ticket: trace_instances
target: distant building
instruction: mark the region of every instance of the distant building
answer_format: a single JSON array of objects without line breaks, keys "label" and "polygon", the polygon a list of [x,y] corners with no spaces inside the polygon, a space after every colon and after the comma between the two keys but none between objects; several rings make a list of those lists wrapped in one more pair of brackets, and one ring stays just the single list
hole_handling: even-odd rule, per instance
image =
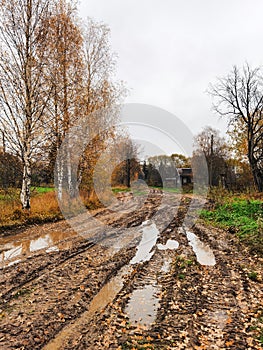
[{"label": "distant building", "polygon": [[174,177],[165,178],[165,182],[164,186],[167,187],[178,187],[178,185],[184,186],[185,185],[192,184],[193,182],[193,175],[192,168],[177,168],[176,171],[176,173]]},{"label": "distant building", "polygon": [[177,177],[165,178],[164,185],[164,187],[170,187],[175,188],[173,187],[178,187],[178,184],[179,176],[175,176]]},{"label": "distant building", "polygon": [[192,168],[179,168],[177,169],[180,179],[182,187],[183,186],[188,184],[192,184],[193,182],[193,175]]}]

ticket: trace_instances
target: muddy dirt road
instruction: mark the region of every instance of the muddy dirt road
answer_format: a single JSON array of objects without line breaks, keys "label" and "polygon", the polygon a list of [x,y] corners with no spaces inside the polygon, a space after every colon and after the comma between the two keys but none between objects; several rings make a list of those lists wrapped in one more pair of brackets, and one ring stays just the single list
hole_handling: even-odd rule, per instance
[{"label": "muddy dirt road", "polygon": [[204,226],[200,223],[189,229],[184,219],[191,203],[193,210],[199,208],[199,199],[171,194],[164,200],[162,192],[149,193],[144,204],[138,208],[138,200],[128,195],[119,198],[120,204],[126,202],[125,211],[104,209],[96,211],[92,215],[103,224],[95,226],[79,219],[73,230],[67,222],[60,222],[31,227],[0,238],[0,293],[1,297],[0,314],[0,349],[178,349],[263,349],[259,341],[260,331],[263,339],[263,305],[262,258],[250,255],[247,249],[240,244],[233,234]]}]

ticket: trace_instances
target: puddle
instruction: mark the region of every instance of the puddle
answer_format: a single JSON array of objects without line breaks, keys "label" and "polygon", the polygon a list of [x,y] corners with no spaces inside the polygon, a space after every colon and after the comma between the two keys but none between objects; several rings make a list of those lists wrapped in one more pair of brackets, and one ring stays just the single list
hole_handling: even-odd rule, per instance
[{"label": "puddle", "polygon": [[8,264],[8,266],[16,265],[17,264],[21,262],[21,260],[19,259],[14,261],[13,261]]},{"label": "puddle", "polygon": [[30,240],[25,236],[20,237],[20,239],[15,242],[12,242],[12,238],[5,238],[0,241],[0,268],[7,266],[11,266],[21,261],[22,260],[17,258],[21,257],[30,256],[31,254],[40,250],[44,250],[48,253],[58,251],[62,248],[70,247],[72,242],[67,242],[66,240],[77,235],[74,231],[67,232],[53,231],[51,232],[38,237],[35,237]]},{"label": "puddle", "polygon": [[46,235],[43,237],[41,237],[35,240],[32,240],[30,243],[30,249],[29,247],[30,252],[32,252],[46,248],[50,247],[53,243],[52,239],[51,239],[50,235]]},{"label": "puddle", "polygon": [[130,262],[130,264],[136,264],[136,263],[149,261],[154,253],[153,247],[156,245],[156,242],[159,235],[159,231],[155,224],[153,223],[149,225],[149,221],[147,220],[146,222],[142,223],[141,227],[142,229],[142,237],[140,242],[137,248],[137,250],[136,254]]},{"label": "puddle", "polygon": [[161,244],[157,244],[158,249],[161,250],[165,250],[169,249],[173,250],[174,249],[178,249],[179,245],[179,243],[177,241],[169,239],[166,243],[165,245]]},{"label": "puddle", "polygon": [[149,328],[151,324],[155,321],[156,316],[159,305],[159,300],[156,295],[158,291],[157,287],[153,285],[147,285],[142,288],[134,290],[131,296],[127,306],[125,310],[132,324],[141,325],[146,326],[144,327]]},{"label": "puddle", "polygon": [[63,328],[61,332],[49,343],[42,349],[47,350],[56,350],[62,349],[65,339],[69,339],[72,335],[76,334],[76,330],[80,327],[89,322],[92,318],[96,312],[99,312],[105,308],[116,296],[121,290],[124,284],[124,277],[131,274],[133,270],[131,266],[126,265],[121,268],[116,276],[112,278],[109,282],[104,285],[97,294],[92,300],[87,311],[82,314],[82,316],[77,319],[77,321]]},{"label": "puddle", "polygon": [[[133,271],[132,265],[138,262],[149,260],[153,254],[152,249],[155,245],[158,237],[159,232],[155,224],[150,224],[147,219],[140,227],[142,230],[142,238],[137,248],[137,252],[133,259],[131,259],[130,263],[122,267],[119,271],[116,276],[106,283],[92,300],[86,312],[74,322],[63,328],[55,338],[42,349],[47,350],[51,350],[62,349],[64,342],[77,332],[78,328],[82,327],[90,321],[96,312],[99,312],[105,308],[117,295],[121,290],[124,284],[125,277],[131,275]],[[127,312],[130,314],[135,323],[138,317],[138,322],[148,325],[154,322],[159,304],[158,299],[156,296],[157,291],[157,287],[149,285],[143,289],[135,290],[131,301],[128,306]],[[142,312],[139,315],[138,312]]]},{"label": "puddle", "polygon": [[58,252],[59,250],[60,249],[56,246],[51,246],[53,247],[48,247],[50,248],[46,249],[46,253],[54,252]]},{"label": "puddle", "polygon": [[197,261],[202,265],[210,266],[214,266],[216,263],[215,257],[213,252],[211,248],[207,245],[202,242],[193,232],[189,231],[185,231],[189,243],[197,257]]},{"label": "puddle", "polygon": [[2,254],[2,258],[3,262],[5,260],[9,260],[19,256],[22,254],[22,245],[20,245],[18,246],[13,248],[9,250],[3,252]]},{"label": "puddle", "polygon": [[130,273],[131,273],[132,269],[128,266],[124,266],[118,273],[118,274],[109,281],[98,293],[93,299],[85,316],[86,317],[92,316],[95,312],[100,310],[107,306],[115,297],[117,294],[122,288],[124,284],[124,276]]}]

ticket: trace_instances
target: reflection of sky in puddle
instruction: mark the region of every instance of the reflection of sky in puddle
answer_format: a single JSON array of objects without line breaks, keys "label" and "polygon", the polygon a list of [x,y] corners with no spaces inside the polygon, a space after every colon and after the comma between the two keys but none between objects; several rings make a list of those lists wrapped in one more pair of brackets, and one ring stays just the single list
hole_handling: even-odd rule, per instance
[{"label": "reflection of sky in puddle", "polygon": [[[43,234],[42,236],[29,240],[26,236],[22,237],[19,241],[14,242],[12,237],[8,238],[4,238],[4,242],[1,246],[0,242],[0,258],[1,268],[4,266],[10,266],[16,263],[20,262],[20,260],[13,261],[16,258],[20,256],[30,256],[30,254],[43,249],[48,253],[59,251],[61,246],[66,247],[69,243],[69,247],[71,244],[64,240],[76,236],[76,233],[72,231],[67,232],[55,231],[55,230],[47,234]],[[6,261],[11,261],[8,265]]]},{"label": "reflection of sky in puddle", "polygon": [[32,240],[30,243],[30,251],[33,252],[42,249],[50,247],[52,244],[53,243],[51,238],[50,235],[46,235],[43,237],[41,237],[35,240]]},{"label": "reflection of sky in puddle", "polygon": [[178,249],[179,245],[179,243],[177,241],[169,239],[166,243],[165,245],[161,244],[157,244],[158,249],[161,250],[174,249]]},{"label": "reflection of sky in puddle", "polygon": [[214,266],[216,263],[215,257],[213,252],[209,246],[204,244],[195,234],[189,231],[186,231],[187,238],[191,247],[192,247],[195,254],[196,254],[197,260],[201,265],[212,266]]},{"label": "reflection of sky in puddle", "polygon": [[54,252],[58,252],[59,250],[60,249],[56,246],[52,246],[47,249],[46,250],[47,253]]},{"label": "reflection of sky in puddle", "polygon": [[22,260],[19,259],[14,261],[13,261],[8,264],[8,266],[11,266],[16,264],[20,262]]},{"label": "reflection of sky in puddle", "polygon": [[117,293],[120,291],[123,286],[124,282],[124,277],[131,272],[131,271],[127,265],[125,265],[119,270],[118,274],[114,277],[106,284],[102,287],[98,293],[94,298],[91,303],[89,307],[89,309],[86,313],[86,316],[93,314],[97,311],[103,308],[116,297]]},{"label": "reflection of sky in puddle", "polygon": [[14,258],[22,254],[22,245],[20,245],[16,247],[4,252],[3,255],[3,260],[6,260]]},{"label": "reflection of sky in puddle", "polygon": [[156,317],[157,310],[159,306],[159,301],[156,295],[157,291],[157,287],[150,285],[145,285],[142,289],[138,289],[134,290],[131,296],[125,311],[130,319],[131,323],[135,324],[139,324],[147,327],[151,325],[154,321]]},{"label": "reflection of sky in puddle", "polygon": [[136,254],[130,262],[130,264],[135,264],[141,262],[145,262],[151,259],[152,256],[154,252],[152,249],[156,244],[157,239],[159,234],[159,231],[154,223],[148,226],[148,222],[149,221],[145,222],[141,225],[142,229],[142,237],[140,242],[137,248],[137,250]]}]

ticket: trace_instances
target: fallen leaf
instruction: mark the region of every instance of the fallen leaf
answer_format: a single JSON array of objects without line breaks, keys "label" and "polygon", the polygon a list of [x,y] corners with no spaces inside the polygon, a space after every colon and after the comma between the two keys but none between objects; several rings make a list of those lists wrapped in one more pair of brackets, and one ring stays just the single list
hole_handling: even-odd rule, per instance
[{"label": "fallen leaf", "polygon": [[233,339],[232,341],[226,341],[225,345],[228,347],[233,345],[234,343]]}]

